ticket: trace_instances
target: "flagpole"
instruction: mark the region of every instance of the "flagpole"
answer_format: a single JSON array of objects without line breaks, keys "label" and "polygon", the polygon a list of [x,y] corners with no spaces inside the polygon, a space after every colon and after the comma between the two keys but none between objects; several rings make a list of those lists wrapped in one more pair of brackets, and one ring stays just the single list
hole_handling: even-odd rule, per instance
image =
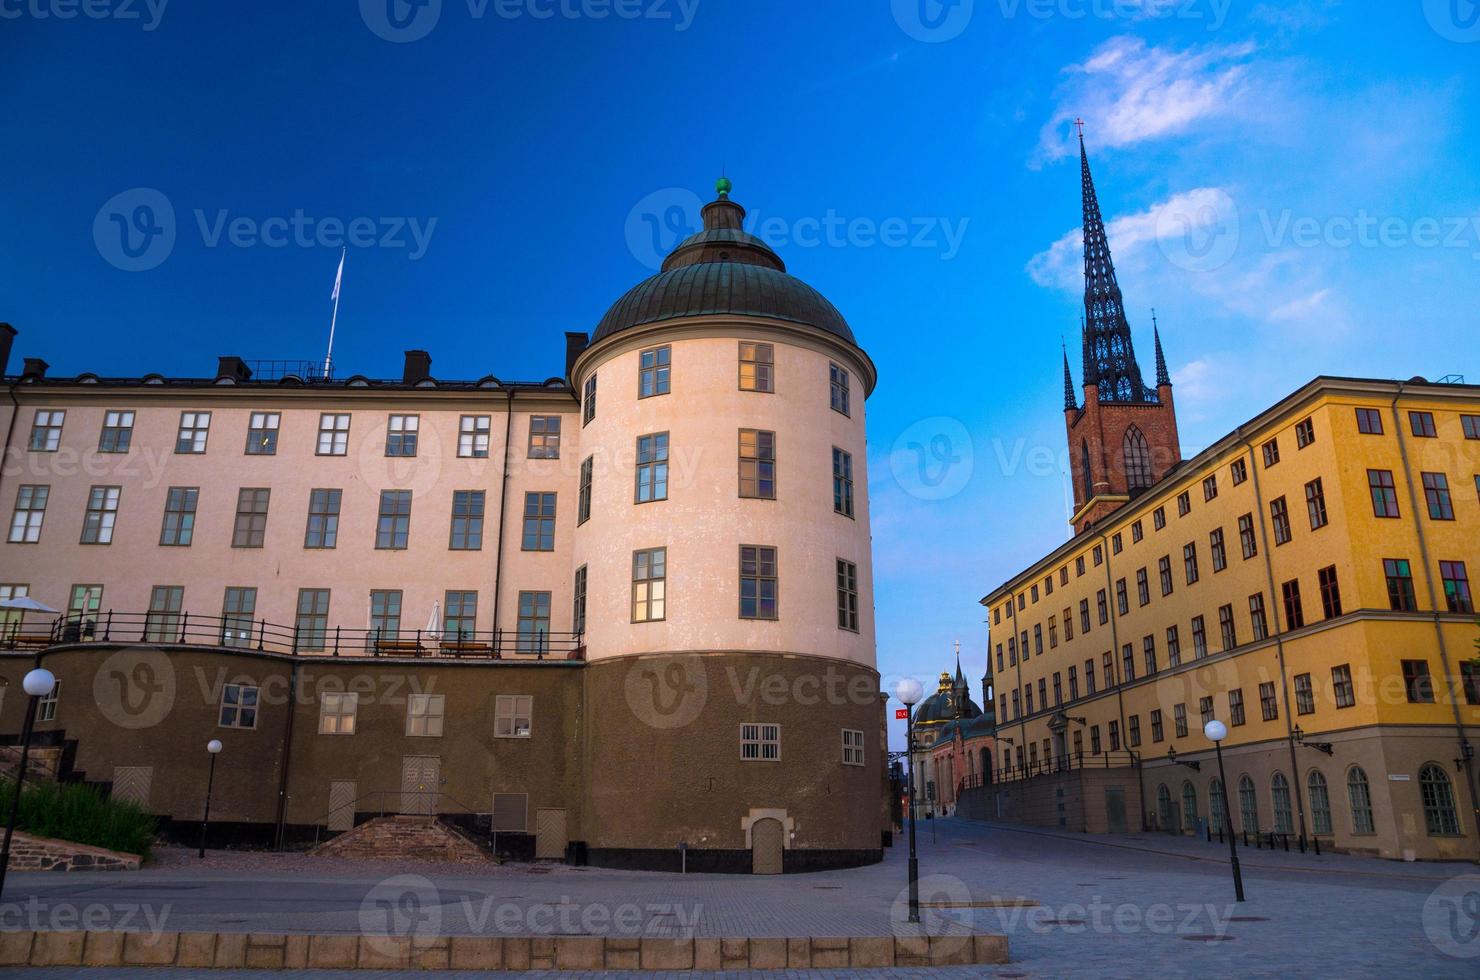
[{"label": "flagpole", "polygon": [[331,319],[331,326],[323,373],[325,381],[329,380],[332,367],[332,353],[335,331],[337,323],[337,313],[339,302],[340,288],[345,257],[347,248],[342,248],[341,259],[336,277],[333,295],[334,304]]}]

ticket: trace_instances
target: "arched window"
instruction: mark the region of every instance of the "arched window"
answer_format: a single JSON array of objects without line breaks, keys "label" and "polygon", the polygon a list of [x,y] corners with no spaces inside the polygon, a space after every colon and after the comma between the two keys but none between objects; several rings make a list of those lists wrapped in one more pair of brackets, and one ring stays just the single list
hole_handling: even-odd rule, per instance
[{"label": "arched window", "polygon": [[1173,807],[1171,793],[1166,784],[1159,784],[1157,789],[1158,811],[1161,829],[1168,832],[1176,830],[1176,814]]},{"label": "arched window", "polygon": [[1241,816],[1241,829],[1245,832],[1251,831],[1257,833],[1259,829],[1257,806],[1257,796],[1255,786],[1249,775],[1245,774],[1240,777],[1238,791]]},{"label": "arched window", "polygon": [[1123,459],[1128,490],[1133,490],[1148,487],[1152,484],[1152,468],[1149,448],[1145,438],[1137,426],[1132,425],[1125,433],[1123,444]]},{"label": "arched window", "polygon": [[1317,834],[1329,834],[1333,831],[1327,783],[1323,774],[1318,770],[1312,770],[1308,777],[1308,792],[1312,821],[1313,832]]},{"label": "arched window", "polygon": [[1183,821],[1185,828],[1191,829],[1195,828],[1198,817],[1197,802],[1197,792],[1191,781],[1186,781],[1182,787]]},{"label": "arched window", "polygon": [[1091,471],[1089,450],[1086,441],[1081,439],[1081,473],[1083,481],[1083,500],[1087,503],[1094,495],[1093,482],[1093,475]]},{"label": "arched window", "polygon": [[1361,766],[1352,766],[1347,772],[1347,786],[1354,834],[1375,834],[1372,806],[1367,776]]},{"label": "arched window", "polygon": [[1293,833],[1290,788],[1287,780],[1282,773],[1275,773],[1272,779],[1272,796],[1275,824],[1275,831],[1279,833]]},{"label": "arched window", "polygon": [[1428,763],[1420,769],[1419,780],[1428,834],[1432,836],[1456,836],[1460,831],[1450,778],[1442,767],[1434,763]]},{"label": "arched window", "polygon": [[1222,832],[1225,827],[1226,801],[1223,787],[1220,781],[1216,778],[1211,781],[1209,795],[1209,811],[1211,824],[1214,831]]}]

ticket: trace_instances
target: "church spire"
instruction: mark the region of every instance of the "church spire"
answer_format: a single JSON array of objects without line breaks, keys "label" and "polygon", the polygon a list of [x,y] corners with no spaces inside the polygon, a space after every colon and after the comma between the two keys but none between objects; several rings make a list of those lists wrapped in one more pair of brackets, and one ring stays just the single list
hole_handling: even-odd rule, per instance
[{"label": "church spire", "polygon": [[1131,403],[1156,402],[1155,393],[1146,389],[1134,354],[1130,329],[1124,312],[1122,295],[1117,281],[1104,224],[1094,186],[1083,138],[1083,121],[1077,120],[1081,155],[1084,259],[1085,277],[1084,383],[1096,385],[1100,402]]},{"label": "church spire", "polygon": [[1061,343],[1061,347],[1063,351],[1064,391],[1065,402],[1064,406],[1066,410],[1077,410],[1077,401],[1074,389],[1072,376],[1067,356],[1067,347]]},{"label": "church spire", "polygon": [[1153,309],[1153,326],[1156,372],[1156,382],[1158,386],[1170,386],[1171,383],[1159,335],[1159,328],[1156,324],[1156,317]]}]

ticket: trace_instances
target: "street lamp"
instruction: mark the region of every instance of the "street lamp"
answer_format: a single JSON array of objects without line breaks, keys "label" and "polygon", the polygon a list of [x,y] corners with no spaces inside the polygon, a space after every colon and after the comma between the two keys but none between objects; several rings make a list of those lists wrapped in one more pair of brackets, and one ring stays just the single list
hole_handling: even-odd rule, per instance
[{"label": "street lamp", "polygon": [[[1168,762],[1175,765],[1179,762],[1175,746],[1170,746],[1168,749],[1167,758]],[[1200,762],[1195,760],[1191,761],[1181,760],[1179,763],[1196,771],[1200,771]]]},{"label": "street lamp", "polygon": [[212,739],[207,744],[206,748],[210,758],[208,781],[205,799],[203,819],[198,855],[198,859],[203,859],[205,855],[210,806],[214,775],[214,768],[216,757],[221,751],[223,746],[220,740]]},{"label": "street lamp", "polygon": [[896,686],[895,696],[906,706],[907,736],[907,757],[909,761],[908,783],[909,823],[909,850],[908,867],[909,889],[909,909],[908,922],[919,923],[918,864],[916,849],[915,779],[913,756],[913,708],[923,696],[923,688],[920,682],[912,678],[904,678]]},{"label": "street lamp", "polygon": [[1214,743],[1219,770],[1219,778],[1223,789],[1224,823],[1228,830],[1231,864],[1237,902],[1241,902],[1245,900],[1231,817],[1230,799],[1231,791],[1226,778],[1221,750],[1221,742],[1227,735],[1227,727],[1221,722],[1215,719],[1205,723],[1204,732],[1207,738]]},{"label": "street lamp", "polygon": [[56,686],[56,678],[50,671],[38,667],[27,673],[22,680],[23,690],[29,697],[22,735],[20,756],[14,784],[14,793],[4,836],[3,844],[0,848],[0,894],[2,894],[9,860],[13,832],[17,820],[20,800],[28,759],[29,743],[33,730],[40,698],[50,693]]}]

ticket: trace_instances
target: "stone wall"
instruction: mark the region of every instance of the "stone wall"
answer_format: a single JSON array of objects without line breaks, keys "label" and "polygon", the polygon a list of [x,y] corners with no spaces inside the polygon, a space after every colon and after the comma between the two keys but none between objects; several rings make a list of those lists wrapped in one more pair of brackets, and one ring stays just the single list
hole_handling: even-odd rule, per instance
[{"label": "stone wall", "polygon": [[10,871],[108,871],[137,870],[141,862],[140,856],[71,842],[36,836],[16,831],[13,836],[9,865]]},{"label": "stone wall", "polygon": [[1141,798],[1139,774],[1135,768],[1123,768],[1071,770],[969,789],[962,793],[956,814],[967,819],[990,820],[1030,826],[1090,833],[1111,833],[1108,797],[1119,789],[1124,801],[1124,831],[1141,831]]}]

